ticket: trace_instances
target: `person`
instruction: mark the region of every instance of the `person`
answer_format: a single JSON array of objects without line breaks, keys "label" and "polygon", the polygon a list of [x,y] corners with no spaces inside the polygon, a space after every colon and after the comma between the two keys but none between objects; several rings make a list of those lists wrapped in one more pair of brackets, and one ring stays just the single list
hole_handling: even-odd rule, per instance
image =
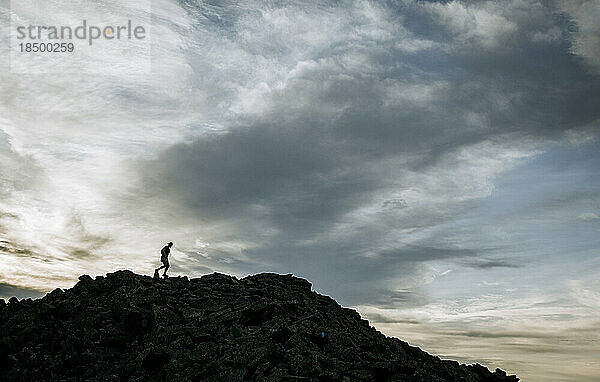
[{"label": "person", "polygon": [[166,280],[167,276],[166,273],[170,266],[168,259],[173,242],[169,242],[168,244],[161,249],[161,261],[163,265],[156,269],[155,270],[154,276],[155,278],[159,278],[159,271],[164,268],[164,271],[163,276]]}]

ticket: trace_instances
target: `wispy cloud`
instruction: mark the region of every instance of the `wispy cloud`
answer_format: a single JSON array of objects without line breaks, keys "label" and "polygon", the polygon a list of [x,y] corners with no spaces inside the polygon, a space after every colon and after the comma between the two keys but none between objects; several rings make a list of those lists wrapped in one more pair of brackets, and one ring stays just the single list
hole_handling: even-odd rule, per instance
[{"label": "wispy cloud", "polygon": [[585,212],[587,213],[583,213],[578,216],[577,219],[585,221],[591,221],[600,220],[600,216],[599,216],[595,213],[589,212]]},{"label": "wispy cloud", "polygon": [[498,267],[513,268],[517,268],[521,266],[521,265],[514,261],[509,259],[476,259],[472,261],[465,261],[461,263],[468,267],[483,269],[488,269]]}]

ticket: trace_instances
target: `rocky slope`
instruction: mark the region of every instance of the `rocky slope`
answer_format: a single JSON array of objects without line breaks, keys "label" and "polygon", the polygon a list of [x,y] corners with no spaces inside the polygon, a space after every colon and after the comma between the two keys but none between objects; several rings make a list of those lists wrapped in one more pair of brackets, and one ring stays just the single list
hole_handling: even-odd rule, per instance
[{"label": "rocky slope", "polygon": [[266,381],[519,381],[516,376],[508,376],[498,369],[493,373],[481,365],[460,365],[454,361],[443,361],[397,339],[384,336],[352,310],[343,308],[330,298],[313,292],[308,281],[288,275],[260,274],[239,279],[217,273],[189,280],[185,277],[158,280],[123,270],[93,279],[85,274],[71,290],[56,289],[39,300],[0,300],[0,380],[5,381],[239,381],[247,380]]}]

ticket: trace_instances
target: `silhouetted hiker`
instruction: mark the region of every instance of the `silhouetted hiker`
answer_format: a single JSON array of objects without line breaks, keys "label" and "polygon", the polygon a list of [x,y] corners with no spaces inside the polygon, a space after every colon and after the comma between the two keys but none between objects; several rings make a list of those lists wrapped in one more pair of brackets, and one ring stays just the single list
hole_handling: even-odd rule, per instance
[{"label": "silhouetted hiker", "polygon": [[163,278],[168,278],[167,277],[166,273],[170,266],[168,259],[168,257],[170,253],[170,249],[173,245],[174,244],[170,241],[167,245],[162,248],[161,253],[161,262],[164,264],[155,270],[154,276],[155,278],[159,278],[159,273],[158,275],[159,270],[160,270],[164,268]]}]

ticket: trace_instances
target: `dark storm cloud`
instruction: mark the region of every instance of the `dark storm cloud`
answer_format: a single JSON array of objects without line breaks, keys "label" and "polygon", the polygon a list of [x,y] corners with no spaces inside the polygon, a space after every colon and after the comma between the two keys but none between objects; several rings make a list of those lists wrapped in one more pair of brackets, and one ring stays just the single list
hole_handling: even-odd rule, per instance
[{"label": "dark storm cloud", "polygon": [[440,248],[421,246],[415,246],[411,245],[397,251],[395,250],[381,253],[382,257],[393,262],[400,258],[404,261],[413,261],[417,262],[449,258],[459,258],[469,256],[474,256],[478,254],[477,251],[465,249]]},{"label": "dark storm cloud", "polygon": [[[309,175],[318,171],[324,171],[333,166],[335,158],[331,158],[323,149],[322,145],[311,133],[297,130],[258,127],[253,129],[246,129],[205,138],[194,144],[181,144],[170,148],[162,154],[160,159],[156,161],[152,171],[155,177],[151,186],[166,187],[169,183],[177,186],[172,190],[185,204],[209,214],[236,214],[248,204],[258,202],[263,199],[272,198],[286,187]],[[195,174],[192,179],[189,174]]]},{"label": "dark storm cloud", "polygon": [[[582,58],[572,53],[571,47],[574,43],[576,22],[560,10],[550,5],[534,2],[467,3],[469,8],[462,7],[458,1],[449,10],[438,7],[439,11],[431,12],[428,7],[412,6],[401,8],[409,13],[406,22],[407,27],[416,33],[448,46],[454,51],[428,58],[429,63],[421,61],[426,70],[428,65],[443,65],[437,73],[445,77],[457,80],[453,99],[466,110],[480,109],[485,110],[492,129],[527,131],[539,134],[550,134],[571,127],[576,127],[597,120],[600,114],[599,77],[582,64]],[[473,32],[486,24],[477,22],[477,15],[467,11],[477,10],[501,18],[497,20],[487,20],[487,24],[513,23],[514,29],[491,36],[483,36]],[[459,26],[447,20],[454,15],[463,24]],[[453,13],[446,16],[443,12]]]},{"label": "dark storm cloud", "polygon": [[[408,213],[400,223],[382,216],[373,224],[356,222],[344,239],[331,233],[350,214],[390,187],[401,186],[407,170],[434,169],[442,159],[449,161],[461,148],[496,138],[510,147],[525,138],[537,140],[560,138],[567,129],[587,128],[600,117],[600,78],[588,70],[571,50],[573,20],[551,7],[535,3],[509,3],[505,6],[474,2],[439,4],[405,2],[375,6],[379,19],[374,33],[327,36],[336,43],[317,52],[306,48],[299,53],[304,64],[297,66],[283,88],[273,89],[263,99],[264,108],[253,115],[243,116],[225,132],[201,137],[194,143],[178,144],[166,149],[158,159],[141,163],[145,189],[179,203],[182,213],[198,217],[200,222],[231,221],[230,235],[254,243],[244,255],[282,271],[295,270],[317,280],[323,287],[352,302],[372,300],[377,290],[392,300],[393,290],[385,286],[389,280],[416,275],[419,263],[441,259],[477,257],[481,251],[460,249],[451,246],[409,245],[386,237],[391,229],[400,227],[419,231],[448,220],[448,213]],[[260,39],[249,45],[248,31],[240,30],[236,10],[225,7],[220,10],[229,16],[212,21],[211,28],[223,31],[222,38],[269,60],[278,60],[270,40]],[[520,266],[511,260],[472,259],[464,265],[480,269]],[[354,26],[354,32],[374,27],[354,14],[341,12],[341,22]],[[317,7],[294,5],[317,17],[327,12],[328,4]],[[199,7],[199,22],[206,22],[204,6],[186,4],[186,9]],[[281,61],[287,60],[293,44],[282,52]],[[250,17],[261,23],[261,13],[250,13]],[[260,231],[274,232],[264,239]],[[382,165],[395,160],[398,166]]]},{"label": "dark storm cloud", "polygon": [[28,298],[37,298],[42,297],[45,293],[33,289],[25,288],[17,286],[2,282],[0,282],[0,297],[7,299],[14,296],[19,299]]},{"label": "dark storm cloud", "polygon": [[194,144],[173,146],[162,154],[146,172],[147,189],[170,190],[169,194],[200,216],[216,219],[242,217],[253,214],[252,208],[258,205],[269,207],[265,217],[273,224],[286,229],[287,233],[294,233],[296,239],[313,234],[324,228],[320,224],[327,224],[368,196],[367,192],[375,189],[386,181],[368,172],[351,153],[357,153],[342,142],[335,142],[324,132],[317,129],[277,127],[252,127],[202,139]]},{"label": "dark storm cloud", "polygon": [[460,262],[465,266],[472,268],[481,269],[504,268],[518,268],[522,266],[522,265],[513,260],[509,259],[475,259],[473,260]]}]

